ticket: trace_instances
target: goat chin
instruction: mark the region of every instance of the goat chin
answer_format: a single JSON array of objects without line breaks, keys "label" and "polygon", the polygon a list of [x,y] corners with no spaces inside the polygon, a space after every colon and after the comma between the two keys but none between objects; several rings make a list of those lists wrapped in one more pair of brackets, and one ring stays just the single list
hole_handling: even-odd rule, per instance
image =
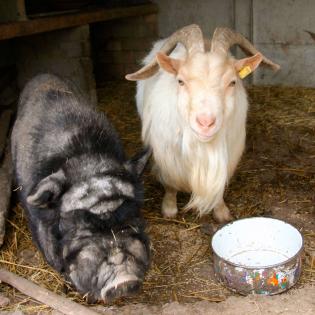
[{"label": "goat chin", "polygon": [[[142,138],[145,144],[153,148],[153,156],[155,164],[153,170],[160,181],[165,187],[170,187],[176,190],[191,193],[191,198],[185,208],[190,209],[194,208],[202,215],[208,213],[222,201],[224,190],[235,169],[244,149],[246,116],[248,104],[245,90],[241,84],[235,94],[235,106],[234,111],[227,121],[223,121],[220,129],[208,142],[200,141],[187,122],[183,118],[183,113],[179,114],[180,109],[176,106],[177,102],[177,94],[173,91],[177,91],[176,81],[172,75],[160,70],[156,75],[144,81],[138,81],[136,99],[139,114],[142,120]],[[152,58],[162,42],[158,42],[149,55],[145,58],[144,63]],[[180,57],[185,51],[178,46],[172,54]]]},{"label": "goat chin", "polygon": [[206,214],[222,199],[225,186],[228,180],[228,156],[226,142],[225,131],[223,130],[209,143],[199,142],[190,130],[185,130],[178,142],[178,147],[171,150],[160,143],[158,149],[155,145],[155,141],[144,139],[144,141],[153,144],[154,158],[156,167],[154,169],[157,176],[162,183],[175,189],[181,191],[192,192],[190,201],[185,207],[187,210],[193,208],[197,209],[200,215]]}]

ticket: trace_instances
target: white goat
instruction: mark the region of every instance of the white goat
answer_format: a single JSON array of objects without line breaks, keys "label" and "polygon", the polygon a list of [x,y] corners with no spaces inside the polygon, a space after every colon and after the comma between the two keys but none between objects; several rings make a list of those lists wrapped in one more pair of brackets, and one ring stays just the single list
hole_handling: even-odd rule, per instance
[{"label": "white goat", "polygon": [[[246,117],[248,105],[246,92],[240,78],[255,70],[262,61],[277,71],[279,67],[261,54],[240,34],[226,28],[217,28],[211,42],[204,38],[198,25],[190,25],[179,30],[165,40],[158,41],[144,61],[144,67],[135,73],[125,76],[129,80],[146,80],[138,82],[136,99],[138,110],[142,120],[142,136],[144,143],[152,148],[155,164],[154,169],[158,178],[165,188],[165,194],[162,204],[162,212],[165,217],[174,217],[177,213],[176,195],[177,191],[191,192],[191,198],[185,209],[196,208],[201,216],[214,209],[213,216],[219,222],[230,221],[232,217],[223,199],[224,189],[233,174],[244,149]],[[247,53],[254,56],[238,60],[229,55],[229,48],[236,43]]]}]

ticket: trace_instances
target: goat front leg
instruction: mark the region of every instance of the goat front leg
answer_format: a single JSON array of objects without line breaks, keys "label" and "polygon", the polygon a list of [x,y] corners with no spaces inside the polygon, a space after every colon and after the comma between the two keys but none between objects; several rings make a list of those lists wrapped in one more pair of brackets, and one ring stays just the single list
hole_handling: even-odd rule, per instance
[{"label": "goat front leg", "polygon": [[213,217],[217,223],[226,223],[231,221],[234,219],[230,212],[229,208],[226,205],[223,199],[218,203],[218,205],[214,207],[213,212]]},{"label": "goat front leg", "polygon": [[177,200],[176,195],[177,195],[177,191],[172,188],[165,186],[165,192],[162,203],[162,213],[163,217],[168,218],[175,218],[178,212],[177,204]]}]

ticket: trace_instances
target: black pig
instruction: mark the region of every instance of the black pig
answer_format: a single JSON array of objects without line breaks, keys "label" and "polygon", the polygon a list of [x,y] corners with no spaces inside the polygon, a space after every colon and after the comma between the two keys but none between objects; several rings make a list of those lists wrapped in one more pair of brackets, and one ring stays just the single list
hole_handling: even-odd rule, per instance
[{"label": "black pig", "polygon": [[109,301],[114,298],[130,294],[136,291],[142,283],[144,275],[149,265],[149,242],[144,230],[144,221],[139,212],[143,197],[143,190],[140,178],[150,153],[145,150],[130,160],[126,159],[121,143],[115,130],[104,115],[93,110],[75,88],[54,75],[43,74],[35,77],[27,84],[20,97],[18,112],[12,135],[12,152],[16,183],[20,187],[19,198],[27,213],[29,224],[34,241],[42,252],[50,265],[65,276],[81,294],[87,295],[90,301],[100,300]]}]

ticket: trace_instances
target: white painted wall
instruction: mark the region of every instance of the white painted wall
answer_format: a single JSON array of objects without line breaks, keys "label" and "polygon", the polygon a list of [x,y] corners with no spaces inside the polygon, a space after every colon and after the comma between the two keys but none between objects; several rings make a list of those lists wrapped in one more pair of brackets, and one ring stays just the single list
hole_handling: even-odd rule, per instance
[{"label": "white painted wall", "polygon": [[307,30],[315,32],[315,1],[311,0],[279,0],[275,1],[269,0],[253,0],[253,22],[252,26],[253,32],[253,41],[258,48],[271,58],[277,61],[282,67],[278,74],[274,77],[270,72],[259,70],[254,77],[254,83],[265,84],[278,84],[300,86],[311,86],[315,87],[315,41],[304,31]]},{"label": "white painted wall", "polygon": [[205,35],[210,36],[217,25],[232,27],[234,26],[234,0],[221,0],[217,1],[211,0],[154,0],[153,2],[157,3],[159,7],[159,20],[158,20],[160,36],[165,37],[172,33],[175,30],[186,25],[194,23],[198,24],[202,29]]},{"label": "white painted wall", "polygon": [[271,59],[281,65],[281,69],[276,75],[268,69],[261,67],[250,79],[256,84],[276,84],[315,87],[315,42],[305,30],[315,32],[315,0],[309,0],[153,0],[159,5],[159,29],[161,37],[166,37],[175,30],[187,24],[196,23],[200,25],[205,35],[210,37],[216,26],[225,26],[233,28],[245,35],[263,53]]}]

